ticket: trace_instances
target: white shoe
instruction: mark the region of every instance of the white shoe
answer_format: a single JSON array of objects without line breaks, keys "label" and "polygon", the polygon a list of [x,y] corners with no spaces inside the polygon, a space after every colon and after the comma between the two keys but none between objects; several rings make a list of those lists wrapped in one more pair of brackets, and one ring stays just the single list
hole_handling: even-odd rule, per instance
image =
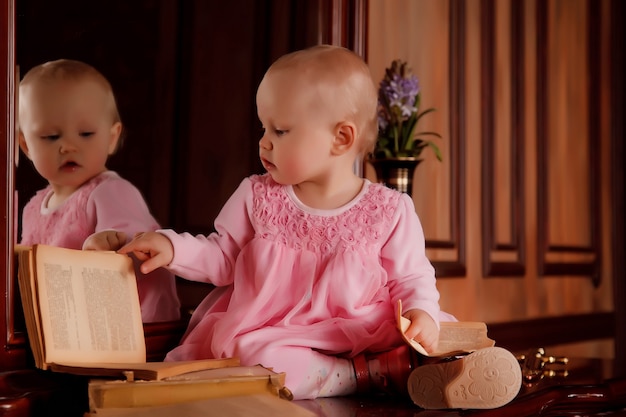
[{"label": "white shoe", "polygon": [[420,366],[411,373],[408,380],[409,395],[415,404],[424,409],[491,409],[500,407],[512,401],[518,395],[522,382],[521,367],[513,354],[502,348],[496,347],[482,348],[462,358],[450,361]]}]

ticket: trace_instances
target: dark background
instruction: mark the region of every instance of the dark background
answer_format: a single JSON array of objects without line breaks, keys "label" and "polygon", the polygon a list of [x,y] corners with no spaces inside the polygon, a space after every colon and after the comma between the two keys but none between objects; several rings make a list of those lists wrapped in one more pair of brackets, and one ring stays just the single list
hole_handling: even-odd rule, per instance
[{"label": "dark background", "polygon": [[[207,233],[213,230],[213,221],[222,206],[244,177],[262,171],[258,156],[259,125],[255,105],[255,91],[267,67],[281,54],[317,43],[324,2],[243,0],[216,1],[198,0],[120,0],[66,0],[59,2],[44,0],[21,0],[16,2],[16,53],[21,75],[36,65],[49,60],[68,58],[85,61],[100,70],[111,82],[118,101],[126,136],[123,148],[110,159],[108,166],[140,188],[153,213],[162,226],[195,233]],[[17,176],[20,210],[34,192],[46,185],[22,154]]]}]

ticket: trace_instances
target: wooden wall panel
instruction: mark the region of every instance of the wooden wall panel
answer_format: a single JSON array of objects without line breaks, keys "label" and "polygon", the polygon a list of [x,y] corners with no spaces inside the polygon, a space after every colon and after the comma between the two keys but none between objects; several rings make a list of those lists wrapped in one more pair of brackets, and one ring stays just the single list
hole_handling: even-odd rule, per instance
[{"label": "wooden wall panel", "polygon": [[[626,27],[623,23],[623,17],[626,12],[626,3],[619,0],[612,0],[608,6],[609,10],[609,25],[609,56],[610,64],[608,69],[611,81],[610,102],[609,110],[604,113],[610,118],[610,157],[607,162],[611,167],[610,175],[612,207],[610,218],[610,242],[613,253],[611,267],[613,279],[613,296],[615,307],[616,319],[615,352],[626,352],[626,295],[626,263],[623,255],[626,253],[624,233],[625,229],[624,215],[625,211],[624,198],[624,164],[626,160],[624,141],[626,134],[624,127],[624,118],[626,91],[624,80],[626,69],[624,57],[624,39],[626,39]],[[615,376],[626,376],[626,355],[617,354],[615,358]]]},{"label": "wooden wall panel", "polygon": [[600,29],[597,20],[592,18],[598,7],[588,0],[553,0],[548,2],[539,1],[536,8],[537,34],[537,130],[538,186],[538,274],[543,275],[578,275],[589,276],[597,286],[600,280],[599,221],[600,217],[599,194],[599,115],[597,111],[601,107],[598,83],[598,67],[602,62],[591,52],[599,50],[599,45],[590,45],[590,37]]},{"label": "wooden wall panel", "polygon": [[367,0],[320,0],[316,2],[310,0],[306,4],[314,6],[313,13],[317,12],[319,17],[318,22],[318,30],[314,33],[317,37],[317,43],[337,45],[346,47],[356,52],[365,59],[367,59],[367,52],[368,8]]},{"label": "wooden wall panel", "polygon": [[[505,338],[507,325],[542,334],[561,318],[569,327],[581,316],[588,327],[606,315],[613,318],[614,303],[611,281],[623,279],[607,270],[612,263],[611,237],[614,232],[607,217],[615,210],[610,196],[610,125],[612,107],[607,103],[611,93],[608,51],[619,47],[608,45],[611,12],[618,4],[585,0],[467,0],[462,2],[430,0],[385,2],[370,0],[369,61],[375,75],[394,58],[409,59],[423,85],[433,86],[427,96],[452,124],[440,124],[439,115],[431,120],[436,131],[444,132],[444,164],[425,161],[416,171],[414,197],[417,211],[425,225],[429,255],[434,261],[439,279],[445,275],[437,262],[449,255],[428,245],[434,240],[451,238],[452,212],[457,208],[464,228],[458,247],[464,248],[464,274],[439,281],[442,308],[465,320],[479,320],[494,324]],[[605,356],[615,356],[610,338],[613,326],[610,322],[600,333],[605,340],[595,340],[571,352]],[[437,72],[451,74],[452,61],[460,65],[445,87],[438,84]],[[460,49],[454,46],[455,31],[462,33]],[[461,199],[440,198],[460,191]],[[462,24],[456,25],[455,10],[463,17]],[[461,178],[447,175],[458,169]],[[593,334],[589,329],[581,329],[580,334]]]},{"label": "wooden wall panel", "polygon": [[482,190],[482,259],[484,276],[519,276],[525,274],[525,251],[524,172],[525,152],[524,105],[525,83],[523,74],[524,64],[524,5],[520,0],[506,1],[483,0],[481,4],[481,24],[482,156],[481,186]]},{"label": "wooden wall panel", "polygon": [[234,191],[244,177],[255,171],[260,172],[255,151],[261,126],[254,131],[256,119],[254,92],[260,79],[254,53],[258,35],[259,41],[264,38],[265,33],[257,33],[256,15],[265,16],[262,9],[258,9],[245,0],[238,0],[233,2],[217,2],[193,1],[181,3],[180,13],[181,23],[177,93],[176,120],[172,157],[174,166],[170,175],[174,184],[171,206],[172,212],[171,226],[178,230],[205,234],[213,231],[213,222],[222,206]]},{"label": "wooden wall panel", "polygon": [[[438,144],[445,160],[440,164],[427,149],[424,155],[425,160],[416,171],[414,179],[413,199],[424,229],[428,254],[436,268],[438,277],[464,276],[466,272],[465,197],[465,105],[466,82],[465,65],[465,12],[466,2],[462,0],[437,1],[421,0],[406,0],[390,2],[379,0],[369,0],[368,62],[376,82],[384,77],[384,70],[395,59],[406,60],[419,80],[423,108],[435,107],[437,111],[422,119],[418,129],[438,132],[444,137]],[[375,181],[376,177],[372,167],[368,163],[365,169],[365,176]]]}]

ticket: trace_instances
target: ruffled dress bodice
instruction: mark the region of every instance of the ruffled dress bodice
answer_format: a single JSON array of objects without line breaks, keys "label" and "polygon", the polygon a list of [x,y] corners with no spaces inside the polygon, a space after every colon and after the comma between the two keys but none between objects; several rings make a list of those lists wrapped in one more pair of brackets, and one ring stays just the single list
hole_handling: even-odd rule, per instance
[{"label": "ruffled dress bodice", "polygon": [[[320,210],[307,207],[299,201],[292,188],[275,183],[269,175],[246,178],[215,221],[217,233],[206,237],[164,231],[174,245],[175,257],[170,269],[181,276],[222,286],[197,308],[183,343],[168,355],[168,359],[182,360],[215,357],[241,356],[242,351],[278,343],[308,347],[327,353],[353,355],[365,350],[375,350],[400,342],[394,319],[394,303],[399,297],[412,308],[423,308],[436,318],[438,311],[438,293],[435,287],[434,272],[424,253],[423,243],[419,245],[421,229],[411,201],[407,196],[366,180],[360,193],[348,205],[332,210]],[[408,221],[418,226],[417,235],[404,242],[405,234],[398,230]]]}]

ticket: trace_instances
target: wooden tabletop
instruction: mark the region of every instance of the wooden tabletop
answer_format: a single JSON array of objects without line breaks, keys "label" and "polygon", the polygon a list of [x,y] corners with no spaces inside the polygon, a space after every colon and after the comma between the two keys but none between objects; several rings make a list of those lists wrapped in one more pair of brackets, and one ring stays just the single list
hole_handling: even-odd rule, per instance
[{"label": "wooden tabletop", "polygon": [[[422,410],[407,398],[381,395],[356,396],[336,398],[323,398],[307,401],[294,401],[294,403],[311,411],[319,417],[455,417],[460,416],[483,417],[530,417],[595,416],[609,417],[626,416],[626,377],[622,375],[618,377],[609,360],[576,358],[570,360],[566,366],[552,367],[556,371],[552,377],[547,373],[525,383],[515,400],[503,407],[491,410]],[[4,417],[73,416],[82,417],[87,408],[86,377],[28,369],[0,372],[0,414]]]},{"label": "wooden tabletop", "polygon": [[[573,358],[564,366],[554,366],[546,369],[545,373],[525,382],[517,397],[510,403],[500,408],[489,410],[423,410],[413,404],[408,398],[375,395],[334,398],[324,398],[306,401],[296,401],[295,403],[312,411],[319,417],[367,417],[371,416],[414,417],[452,417],[461,416],[484,417],[508,416],[521,417],[581,415],[590,416],[626,416],[626,377],[615,378],[611,360]],[[550,370],[554,371],[554,375],[550,376]]]}]

